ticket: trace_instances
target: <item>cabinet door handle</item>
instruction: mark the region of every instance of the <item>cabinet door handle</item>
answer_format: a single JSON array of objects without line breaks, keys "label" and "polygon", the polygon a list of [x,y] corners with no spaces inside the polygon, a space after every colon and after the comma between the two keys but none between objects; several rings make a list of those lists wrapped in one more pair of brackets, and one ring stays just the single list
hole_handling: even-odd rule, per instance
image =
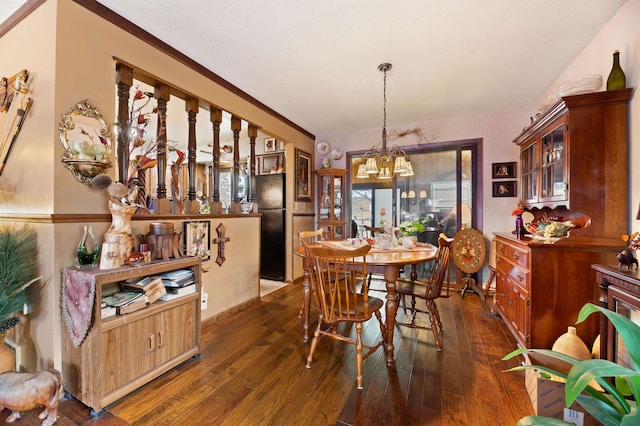
[{"label": "cabinet door handle", "polygon": [[148,337],[148,351],[151,352],[155,349],[155,338],[154,334],[149,334]]},{"label": "cabinet door handle", "polygon": [[513,252],[513,258],[516,260],[518,260],[520,256],[519,257],[519,253],[515,252],[514,254]]},{"label": "cabinet door handle", "polygon": [[504,246],[500,245],[498,248],[498,251],[502,252],[503,250],[504,252]]},{"label": "cabinet door handle", "polygon": [[518,278],[520,282],[524,281],[524,277],[523,274],[519,273],[517,276],[517,278]]},{"label": "cabinet door handle", "polygon": [[163,331],[159,331],[158,334],[158,348],[160,348],[164,347],[164,341],[163,336],[164,338],[164,333]]}]

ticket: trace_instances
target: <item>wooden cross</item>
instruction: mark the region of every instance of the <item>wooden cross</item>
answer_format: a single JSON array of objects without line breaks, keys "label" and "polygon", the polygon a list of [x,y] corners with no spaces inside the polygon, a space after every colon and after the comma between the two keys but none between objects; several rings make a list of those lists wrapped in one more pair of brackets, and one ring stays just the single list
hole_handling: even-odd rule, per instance
[{"label": "wooden cross", "polygon": [[226,227],[222,222],[217,226],[216,231],[219,236],[212,241],[218,245],[218,252],[216,262],[219,266],[223,266],[222,265],[226,259],[224,253],[225,247],[225,243],[230,241],[231,238],[225,237]]}]

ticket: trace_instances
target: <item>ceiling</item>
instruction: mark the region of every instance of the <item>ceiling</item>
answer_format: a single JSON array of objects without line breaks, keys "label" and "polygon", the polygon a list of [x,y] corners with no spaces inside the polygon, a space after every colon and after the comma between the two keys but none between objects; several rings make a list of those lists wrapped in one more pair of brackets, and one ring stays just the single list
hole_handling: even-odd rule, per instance
[{"label": "ceiling", "polygon": [[[97,0],[102,4],[154,35],[315,135],[319,136],[379,127],[383,119],[383,75],[378,69],[379,63],[390,62],[394,66],[387,76],[387,125],[407,124],[453,116],[486,113],[534,105],[543,93],[627,0],[405,0],[401,1],[373,0]],[[2,0],[0,23],[27,0]]]}]

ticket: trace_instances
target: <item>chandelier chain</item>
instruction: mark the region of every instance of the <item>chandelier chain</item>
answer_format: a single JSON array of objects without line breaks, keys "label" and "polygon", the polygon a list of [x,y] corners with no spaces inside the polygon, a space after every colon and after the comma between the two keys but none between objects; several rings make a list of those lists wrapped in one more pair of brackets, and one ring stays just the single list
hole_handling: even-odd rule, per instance
[{"label": "chandelier chain", "polygon": [[387,73],[388,69],[392,66],[389,64],[383,64],[379,67],[383,72],[383,121],[382,138],[382,142],[383,152],[385,152],[386,154],[387,138],[386,126],[387,116],[386,108],[387,100],[386,94],[387,78]]}]

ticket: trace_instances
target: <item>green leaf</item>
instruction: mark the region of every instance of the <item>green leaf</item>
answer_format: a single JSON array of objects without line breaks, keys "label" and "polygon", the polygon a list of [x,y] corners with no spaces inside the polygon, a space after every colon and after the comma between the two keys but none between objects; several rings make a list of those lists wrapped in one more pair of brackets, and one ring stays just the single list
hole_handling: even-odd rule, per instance
[{"label": "green leaf", "polygon": [[579,395],[577,399],[584,409],[600,422],[606,426],[619,426],[623,416],[623,414],[612,406],[612,402],[608,403],[585,395]]},{"label": "green leaf", "polygon": [[[629,406],[624,397],[619,391],[607,381],[600,378],[623,376],[637,376],[638,373],[625,367],[606,360],[596,359],[590,359],[579,362],[573,366],[567,377],[566,395],[568,404],[572,403],[580,393],[582,393],[592,380],[597,380],[600,385],[613,395],[622,407],[625,413],[629,413]],[[633,389],[633,383],[630,384]]]},{"label": "green leaf", "polygon": [[571,425],[572,424],[559,419],[537,416],[528,416],[521,419],[517,422],[516,426],[525,426],[540,425],[563,426]]},{"label": "green leaf", "polygon": [[595,312],[600,312],[606,316],[613,325],[624,342],[626,346],[634,366],[635,370],[640,372],[640,327],[624,316],[610,310],[603,308],[591,303],[587,303],[580,311],[578,317],[577,324],[585,320],[591,314]]}]

